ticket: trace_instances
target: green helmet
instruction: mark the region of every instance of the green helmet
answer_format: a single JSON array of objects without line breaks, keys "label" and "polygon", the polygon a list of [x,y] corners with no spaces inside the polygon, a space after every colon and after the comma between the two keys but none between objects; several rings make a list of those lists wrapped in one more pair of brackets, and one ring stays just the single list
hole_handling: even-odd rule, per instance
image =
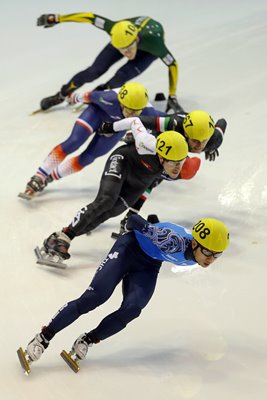
[{"label": "green helmet", "polygon": [[172,161],[180,161],[186,158],[188,153],[188,146],[184,136],[179,133],[175,131],[166,131],[162,133],[157,137],[156,149],[157,153],[165,159]]},{"label": "green helmet", "polygon": [[207,112],[200,110],[195,110],[186,115],[183,122],[183,127],[186,134],[189,138],[194,140],[203,141],[207,140],[211,137],[214,132],[215,127],[214,122],[211,116]]},{"label": "green helmet", "polygon": [[113,25],[112,29],[111,30],[111,43],[114,47],[118,49],[122,49],[127,47],[131,45],[136,39],[138,34],[138,30],[136,26],[131,22],[126,20],[123,20]]},{"label": "green helmet", "polygon": [[120,89],[119,93],[118,94],[118,99],[121,104],[125,107],[132,110],[141,110],[146,107],[147,104],[149,99],[147,89],[141,84],[134,82],[128,82],[123,85]]},{"label": "green helmet", "polygon": [[193,226],[192,233],[193,238],[202,246],[211,251],[216,252],[222,252],[228,247],[229,243],[229,232],[225,224],[219,220],[215,219],[208,218],[204,218],[199,221]]}]

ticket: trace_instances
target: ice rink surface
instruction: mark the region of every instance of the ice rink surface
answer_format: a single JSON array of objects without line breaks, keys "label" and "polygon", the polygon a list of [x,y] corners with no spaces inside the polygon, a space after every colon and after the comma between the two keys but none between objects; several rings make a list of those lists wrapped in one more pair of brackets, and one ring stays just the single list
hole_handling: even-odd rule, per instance
[{"label": "ice rink surface", "polygon": [[[41,400],[89,398],[93,400],[115,399],[218,400],[264,400],[267,396],[267,264],[266,260],[267,196],[266,116],[267,102],[267,0],[225,0],[151,1],[51,1],[15,0],[2,6],[1,31],[1,182],[1,382],[0,386],[1,400]],[[76,212],[94,199],[106,157],[101,158],[82,172],[55,183],[30,204],[16,197],[52,147],[67,137],[78,115],[63,106],[47,113],[29,116],[30,112],[37,108],[41,98],[55,93],[72,75],[88,66],[108,40],[108,35],[87,24],[63,24],[50,29],[36,28],[36,19],[41,13],[65,13],[91,11],[115,20],[140,15],[148,15],[162,22],[165,28],[167,45],[179,62],[178,99],[187,111],[201,108],[210,112],[214,119],[226,118],[228,126],[218,160],[213,163],[206,161],[203,155],[201,168],[194,180],[174,183],[166,182],[154,191],[142,211],[142,216],[157,212],[162,221],[172,221],[190,228],[201,217],[218,217],[228,225],[231,233],[231,244],[226,254],[207,270],[199,268],[178,269],[169,264],[163,264],[154,296],[141,316],[120,333],[92,348],[77,375],[66,366],[59,355],[63,348],[68,350],[78,335],[95,327],[104,316],[117,308],[122,300],[119,286],[110,301],[90,314],[86,315],[57,335],[40,361],[33,365],[31,375],[26,377],[19,365],[16,353],[18,346],[24,347],[64,303],[79,296],[89,284],[96,268],[114,243],[109,234],[118,227],[120,216],[101,225],[90,237],[80,237],[73,241],[68,269],[63,271],[37,266],[33,252],[35,246],[51,233],[69,224]],[[137,80],[147,86],[152,98],[156,92],[168,92],[167,68],[158,60]],[[89,88],[107,80],[116,69],[112,68],[102,79],[82,88]]]}]

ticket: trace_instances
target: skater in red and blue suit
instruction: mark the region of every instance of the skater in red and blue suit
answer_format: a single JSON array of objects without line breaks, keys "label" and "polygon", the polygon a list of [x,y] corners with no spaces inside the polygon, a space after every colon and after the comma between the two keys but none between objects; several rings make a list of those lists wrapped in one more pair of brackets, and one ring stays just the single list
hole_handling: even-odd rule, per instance
[{"label": "skater in red and blue suit", "polygon": [[[80,171],[89,164],[93,163],[95,159],[109,152],[120,140],[125,135],[125,131],[121,131],[116,135],[99,135],[96,131],[100,128],[103,121],[113,122],[125,118],[142,115],[147,116],[166,115],[159,111],[155,110],[149,102],[148,93],[144,86],[135,82],[128,82],[119,89],[88,92],[84,94],[74,94],[69,98],[72,104],[79,102],[89,103],[88,106],[78,118],[68,139],[54,147],[48,155],[27,184],[25,193],[25,197],[30,199],[36,193],[42,191],[49,182],[60,179],[69,175]],[[95,134],[93,138],[85,150],[80,154],[63,162],[67,156],[81,147],[92,134]]]}]

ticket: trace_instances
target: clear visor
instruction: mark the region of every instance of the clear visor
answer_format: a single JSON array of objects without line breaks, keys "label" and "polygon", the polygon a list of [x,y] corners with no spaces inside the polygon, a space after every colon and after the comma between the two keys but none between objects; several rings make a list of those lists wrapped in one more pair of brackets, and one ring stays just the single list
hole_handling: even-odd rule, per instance
[{"label": "clear visor", "polygon": [[126,106],[121,105],[123,114],[126,118],[132,116],[138,116],[142,113],[143,109],[135,110],[130,108],[124,107]]},{"label": "clear visor", "polygon": [[211,251],[200,245],[199,244],[201,252],[201,253],[207,257],[211,257],[211,256],[215,258],[215,259],[220,257],[223,253],[224,252],[215,252]]},{"label": "clear visor", "polygon": [[165,161],[169,166],[174,167],[182,166],[185,160],[185,159],[175,161],[171,160],[166,160],[165,158]]}]

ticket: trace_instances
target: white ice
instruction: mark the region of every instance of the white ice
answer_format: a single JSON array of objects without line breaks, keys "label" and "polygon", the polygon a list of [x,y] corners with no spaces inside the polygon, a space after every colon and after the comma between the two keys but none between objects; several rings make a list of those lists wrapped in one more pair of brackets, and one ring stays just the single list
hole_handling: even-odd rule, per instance
[{"label": "white ice", "polygon": [[[93,400],[124,399],[264,400],[267,396],[267,342],[266,338],[267,270],[266,254],[267,202],[266,112],[267,106],[267,0],[213,0],[162,1],[157,0],[113,1],[22,1],[14,0],[1,5],[1,107],[1,233],[1,364],[0,386],[1,400],[37,400],[89,398]],[[196,268],[180,270],[166,263],[161,271],[156,292],[141,316],[120,333],[92,348],[78,375],[66,367],[59,354],[63,348],[67,350],[78,335],[95,327],[106,314],[117,308],[121,300],[121,287],[116,290],[109,302],[90,314],[86,315],[57,335],[40,361],[32,366],[32,373],[27,378],[20,367],[16,353],[17,347],[25,347],[28,342],[65,302],[79,296],[88,285],[98,264],[107,253],[113,242],[109,233],[117,229],[120,217],[111,220],[101,226],[89,237],[80,237],[73,242],[69,266],[64,272],[36,265],[33,249],[49,234],[69,224],[78,209],[94,200],[106,156],[81,172],[52,185],[31,204],[16,197],[51,148],[68,136],[77,115],[63,106],[45,114],[28,116],[38,105],[41,98],[54,93],[75,73],[89,65],[108,40],[107,34],[86,24],[63,24],[50,29],[36,28],[36,19],[41,13],[65,13],[89,11],[115,19],[147,14],[162,22],[165,28],[167,44],[179,62],[179,76],[178,99],[188,111],[201,108],[209,111],[215,119],[226,117],[228,126],[219,157],[213,164],[202,157],[202,168],[192,181],[164,184],[154,192],[142,211],[143,215],[158,213],[161,219],[179,223],[189,228],[201,217],[209,216],[223,219],[231,231],[231,244],[225,255],[207,270]],[[138,80],[147,86],[152,98],[156,92],[167,91],[167,68],[158,60]],[[107,80],[116,69],[112,68],[105,76],[85,89]]]}]

